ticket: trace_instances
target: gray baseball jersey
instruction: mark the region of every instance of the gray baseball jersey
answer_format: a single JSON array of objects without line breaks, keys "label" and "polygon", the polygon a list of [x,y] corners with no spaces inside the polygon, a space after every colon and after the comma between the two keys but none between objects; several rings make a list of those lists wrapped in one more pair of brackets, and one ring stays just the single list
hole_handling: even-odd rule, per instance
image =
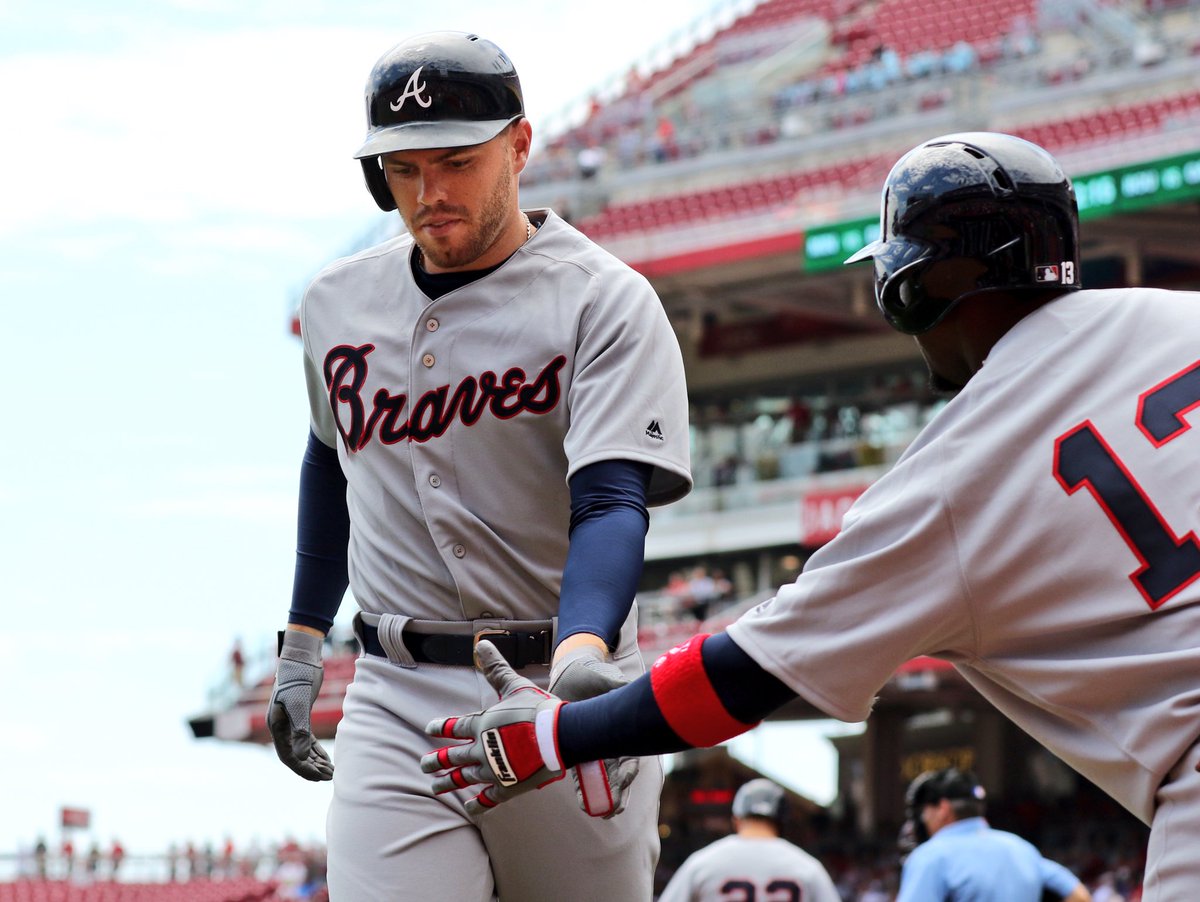
[{"label": "gray baseball jersey", "polygon": [[[418,288],[410,271],[411,238],[402,236],[326,267],[307,290],[300,313],[313,432],[336,449],[348,484],[350,588],[363,611],[378,618],[381,635],[410,618],[445,621],[545,620],[556,615],[568,543],[571,474],[599,460],[628,459],[653,465],[648,503],[672,501],[690,490],[687,396],[680,349],[655,292],[641,277],[549,211],[533,211],[539,231],[496,270],[431,302]],[[654,758],[645,761],[626,812],[609,821],[590,818],[578,808],[571,779],[561,781],[527,805],[507,805],[473,820],[462,808],[471,791],[434,798],[417,762],[433,744],[422,729],[441,710],[478,710],[494,700],[494,693],[475,669],[366,656],[359,659],[338,730],[333,798],[328,820],[329,882],[334,899],[404,898],[546,902],[649,898],[658,846],[657,807],[662,772]],[[613,658],[631,680],[643,672],[632,610]],[[529,665],[523,673],[545,687],[549,668]]]},{"label": "gray baseball jersey", "polygon": [[305,295],[300,312],[313,430],[327,445],[336,446],[348,486],[351,533],[349,563],[352,592],[363,610],[426,619],[467,620],[483,617],[534,619],[554,616],[567,546],[569,476],[590,463],[617,457],[655,465],[648,501],[655,505],[679,498],[690,489],[687,397],[680,349],[659,301],[646,280],[547,210],[531,214],[545,223],[498,271],[431,302],[416,286],[408,266],[412,239],[405,235],[333,264],[319,274]]},{"label": "gray baseball jersey", "polygon": [[782,838],[746,838],[735,834],[723,838],[693,853],[675,873],[657,902],[802,902],[840,902],[840,897],[830,877],[820,862],[808,853]]},{"label": "gray baseball jersey", "polygon": [[950,660],[979,692],[1039,741],[1149,824],[1159,783],[1200,735],[1200,481],[1200,432],[1190,428],[1200,401],[1200,294],[1143,289],[1072,292],[1029,314],[996,344],[982,368],[930,423],[901,457],[846,513],[840,535],[814,554],[797,580],[729,628],[730,634],[759,664],[827,713],[850,722],[866,719],[877,691],[901,663],[922,653]]}]

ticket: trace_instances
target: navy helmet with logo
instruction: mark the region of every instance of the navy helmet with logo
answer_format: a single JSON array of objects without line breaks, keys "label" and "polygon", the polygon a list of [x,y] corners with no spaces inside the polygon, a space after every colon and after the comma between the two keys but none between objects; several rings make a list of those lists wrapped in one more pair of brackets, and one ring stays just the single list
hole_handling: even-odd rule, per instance
[{"label": "navy helmet with logo", "polygon": [[396,209],[380,165],[379,155],[395,151],[461,147],[485,143],[524,115],[523,95],[515,67],[497,44],[470,33],[442,31],[418,35],[395,46],[377,61],[366,84],[367,136],[354,156],[361,161],[368,188],[382,210]]},{"label": "navy helmet with logo", "polygon": [[1081,288],[1077,205],[1072,183],[1052,156],[1036,144],[1002,133],[975,132],[946,135],[924,142],[901,157],[887,177],[881,200],[881,236],[844,261],[848,264],[871,258],[875,265],[875,298],[887,322],[900,332],[916,335],[931,329],[962,299],[984,292],[1036,289],[1068,290]]}]

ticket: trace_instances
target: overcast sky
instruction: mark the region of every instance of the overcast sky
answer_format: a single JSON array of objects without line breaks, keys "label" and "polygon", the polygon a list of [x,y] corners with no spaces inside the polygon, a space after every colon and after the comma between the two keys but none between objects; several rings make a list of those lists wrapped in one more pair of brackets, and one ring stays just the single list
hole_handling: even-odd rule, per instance
[{"label": "overcast sky", "polygon": [[[7,1],[0,6],[0,294],[7,398],[0,477],[0,590],[6,622],[0,633],[5,749],[0,770],[0,854],[29,846],[39,833],[55,843],[60,805],[90,808],[94,835],[104,845],[117,836],[133,853],[161,851],[169,841],[322,841],[328,788],[298,780],[267,748],[194,741],[185,720],[205,707],[207,688],[221,678],[235,636],[253,650],[267,646],[287,615],[293,557],[295,486],[308,426],[297,341],[287,332],[292,308],[307,277],[381,221],[351,154],[363,136],[362,87],[375,58],[409,34],[441,28],[478,31],[503,46],[519,67],[534,131],[659,44],[720,5],[704,0],[612,0],[600,7],[546,0],[462,1],[445,7],[367,0],[144,0]],[[833,795],[827,742],[807,740],[812,758],[758,736],[741,743],[751,757],[786,761],[808,793],[825,802]]]}]

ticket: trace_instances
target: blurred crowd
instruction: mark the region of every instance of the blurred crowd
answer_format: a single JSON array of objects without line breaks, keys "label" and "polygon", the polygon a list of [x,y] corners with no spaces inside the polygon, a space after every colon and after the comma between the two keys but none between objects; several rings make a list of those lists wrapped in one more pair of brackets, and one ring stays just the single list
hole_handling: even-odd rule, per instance
[{"label": "blurred crowd", "polygon": [[320,901],[325,899],[326,867],[325,847],[321,845],[304,845],[291,838],[263,847],[255,841],[239,849],[230,837],[220,843],[187,841],[170,843],[165,851],[130,855],[118,839],[102,846],[98,841],[79,842],[68,833],[52,848],[43,836],[16,855],[16,880],[61,881],[83,885],[100,882],[159,882],[172,884],[205,881],[257,880],[274,884],[276,896],[285,899]]}]

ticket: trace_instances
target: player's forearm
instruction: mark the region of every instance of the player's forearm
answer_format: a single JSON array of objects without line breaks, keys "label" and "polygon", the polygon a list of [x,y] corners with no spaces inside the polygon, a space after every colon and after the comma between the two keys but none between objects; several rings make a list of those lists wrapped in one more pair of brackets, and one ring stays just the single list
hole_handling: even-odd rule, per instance
[{"label": "player's forearm", "polygon": [[646,489],[653,467],[624,459],[597,462],[582,469],[571,478],[571,515],[570,542],[560,593],[558,630],[559,642],[581,633],[601,637],[609,650],[615,649],[621,627],[629,614],[643,567],[645,537],[648,523],[645,501]]},{"label": "player's forearm", "polygon": [[330,630],[348,584],[347,553],[349,534],[349,516],[346,504],[346,481],[334,450],[325,445],[310,432],[308,443],[301,468],[297,526],[297,550],[292,600],[288,618],[290,624],[302,625],[326,633]]},{"label": "player's forearm", "polygon": [[567,766],[585,761],[624,756],[646,756],[714,745],[754,727],[767,714],[795,696],[784,684],[758,666],[725,633],[706,638],[698,637],[661,657],[649,673],[626,686],[593,699],[567,704],[561,709],[558,722],[559,750]]}]

